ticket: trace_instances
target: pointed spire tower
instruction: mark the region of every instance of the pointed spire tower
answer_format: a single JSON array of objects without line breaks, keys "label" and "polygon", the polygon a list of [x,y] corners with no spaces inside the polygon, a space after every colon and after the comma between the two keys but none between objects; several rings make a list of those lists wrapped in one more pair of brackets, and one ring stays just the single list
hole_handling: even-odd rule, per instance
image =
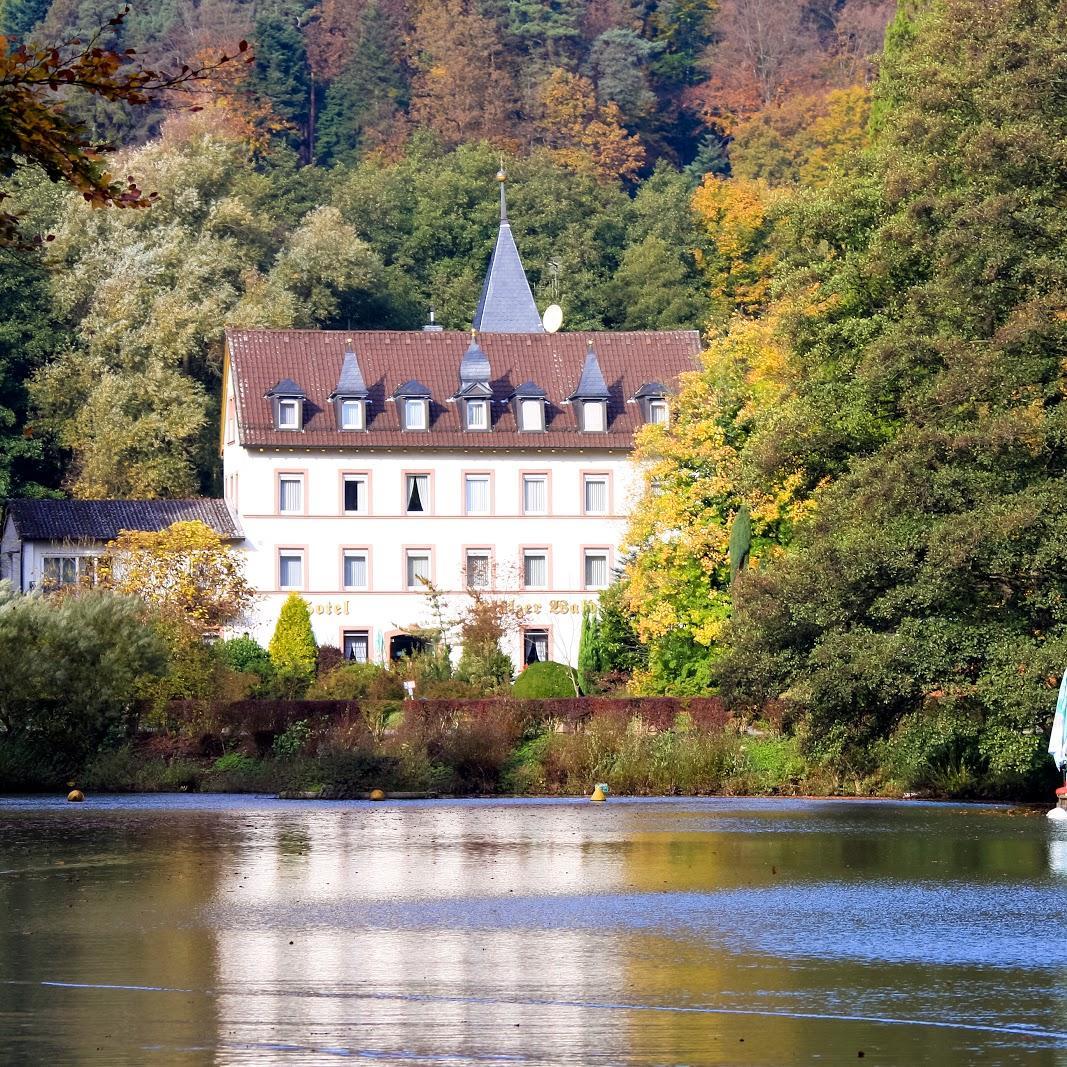
[{"label": "pointed spire tower", "polygon": [[516,246],[507,215],[505,186],[506,175],[502,168],[497,175],[500,191],[500,221],[498,234],[473,321],[473,327],[480,332],[520,333],[544,333],[542,322]]}]

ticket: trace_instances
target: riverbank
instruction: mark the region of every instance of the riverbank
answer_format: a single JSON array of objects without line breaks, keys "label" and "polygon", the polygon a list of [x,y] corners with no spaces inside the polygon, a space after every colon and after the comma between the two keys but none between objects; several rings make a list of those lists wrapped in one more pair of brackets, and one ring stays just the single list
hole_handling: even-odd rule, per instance
[{"label": "riverbank", "polygon": [[633,796],[821,796],[1025,800],[1046,794],[987,788],[975,770],[950,760],[902,761],[886,748],[861,765],[814,759],[789,721],[773,714],[755,720],[732,717],[714,697],[690,700],[652,699],[349,701],[244,701],[217,705],[189,702],[173,705],[147,729],[112,739],[76,762],[29,740],[0,742],[0,792],[64,792],[71,782],[90,793],[265,793],[340,799],[363,798],[376,788],[392,793],[456,796],[581,796],[603,781],[617,794]]}]

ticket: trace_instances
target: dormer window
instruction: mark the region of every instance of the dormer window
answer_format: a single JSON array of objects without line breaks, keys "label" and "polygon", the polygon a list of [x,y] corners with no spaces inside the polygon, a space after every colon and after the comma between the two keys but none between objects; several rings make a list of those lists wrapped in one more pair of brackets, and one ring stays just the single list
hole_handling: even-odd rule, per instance
[{"label": "dormer window", "polygon": [[526,432],[538,432],[544,430],[544,401],[540,399],[521,399],[518,407],[519,415],[519,430]]},{"label": "dormer window", "polygon": [[367,401],[368,393],[357,355],[349,347],[345,352],[337,384],[328,399],[334,405],[338,429],[342,431],[364,431],[367,427]]},{"label": "dormer window", "polygon": [[545,403],[547,398],[545,392],[532,381],[527,381],[518,387],[509,399],[513,403],[517,429],[521,432],[544,432],[546,426],[545,417]]},{"label": "dormer window", "polygon": [[427,429],[428,422],[427,413],[427,400],[419,398],[409,398],[402,401],[402,409],[403,429],[409,431],[423,431]]},{"label": "dormer window", "polygon": [[669,410],[667,400],[667,389],[660,382],[647,382],[642,384],[629,402],[639,404],[643,421],[648,424],[665,425],[669,422]]},{"label": "dormer window", "polygon": [[300,415],[301,401],[297,399],[279,399],[277,407],[277,424],[279,430],[297,430],[301,428],[301,420]]},{"label": "dormer window", "polygon": [[484,431],[489,429],[489,414],[488,401],[484,399],[470,399],[465,402],[466,410],[466,429],[473,431]]},{"label": "dormer window", "polygon": [[403,431],[421,432],[429,430],[431,391],[425,386],[416,380],[409,380],[398,387],[389,399],[397,404],[400,426]]},{"label": "dormer window", "polygon": [[347,431],[362,431],[365,427],[365,401],[357,399],[341,399],[340,404],[340,429]]},{"label": "dormer window", "polygon": [[280,431],[301,431],[304,427],[304,405],[306,394],[299,384],[290,379],[284,378],[265,394],[265,398],[271,402],[274,427]]},{"label": "dormer window", "polygon": [[606,402],[601,400],[586,400],[581,402],[581,409],[582,427],[583,432],[604,432],[606,428]]},{"label": "dormer window", "polygon": [[576,404],[577,420],[580,431],[587,433],[599,433],[607,431],[607,404],[610,394],[597,356],[590,340],[577,387],[564,402]]}]

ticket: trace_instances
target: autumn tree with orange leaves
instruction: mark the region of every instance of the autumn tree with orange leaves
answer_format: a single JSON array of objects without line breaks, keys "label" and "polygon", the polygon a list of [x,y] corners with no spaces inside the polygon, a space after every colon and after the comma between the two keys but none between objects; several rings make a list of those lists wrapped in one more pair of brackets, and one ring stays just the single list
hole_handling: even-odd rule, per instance
[{"label": "autumn tree with orange leaves", "polygon": [[[76,37],[55,45],[14,44],[0,36],[0,175],[8,176],[26,163],[39,165],[50,178],[70,184],[92,205],[142,209],[153,199],[139,188],[133,176],[118,177],[106,168],[106,148],[90,141],[82,124],[68,115],[63,99],[71,91],[140,107],[158,101],[162,94],[190,93],[215,71],[240,56],[249,61],[247,42],[241,41],[233,55],[224,54],[200,66],[183,65],[176,71],[153,70],[141,64],[133,50],[118,50],[105,44],[110,31],[120,26],[130,10],[127,6],[87,40]],[[18,238],[18,218],[8,213],[0,213],[0,243],[14,243]],[[0,201],[8,195],[0,190]]]}]

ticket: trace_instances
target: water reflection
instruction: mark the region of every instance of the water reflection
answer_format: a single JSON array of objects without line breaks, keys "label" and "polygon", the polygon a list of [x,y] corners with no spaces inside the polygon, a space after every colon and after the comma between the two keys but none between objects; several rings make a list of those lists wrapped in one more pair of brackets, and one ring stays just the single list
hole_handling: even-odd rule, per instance
[{"label": "water reflection", "polygon": [[83,808],[0,800],[0,1026],[13,1063],[321,1063],[340,1057],[366,1063],[699,1064],[814,1063],[864,1056],[885,1063],[1067,1063],[1067,1023],[1060,1009],[1058,912],[1067,862],[1067,836],[1045,820],[1001,809],[922,805],[753,801],[542,803],[287,804],[253,798],[94,799]]}]

